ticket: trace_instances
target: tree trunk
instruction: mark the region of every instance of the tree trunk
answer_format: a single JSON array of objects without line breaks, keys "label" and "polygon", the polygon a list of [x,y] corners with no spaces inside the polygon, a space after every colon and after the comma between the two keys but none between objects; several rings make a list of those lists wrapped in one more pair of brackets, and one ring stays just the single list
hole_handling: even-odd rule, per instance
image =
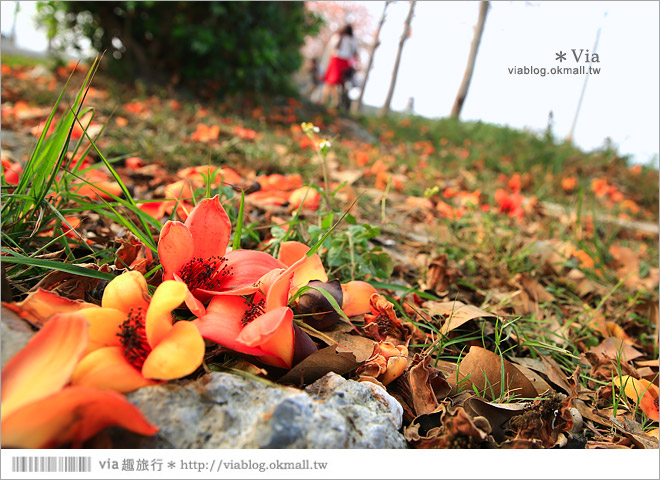
[{"label": "tree trunk", "polygon": [[16,1],[15,4],[14,14],[13,17],[12,24],[9,36],[10,43],[14,46],[16,45],[16,31],[17,19],[20,9],[20,2]]},{"label": "tree trunk", "polygon": [[372,67],[375,51],[380,44],[379,36],[386,17],[386,9],[393,0],[386,0],[382,14],[375,33],[373,42],[370,48],[369,54],[369,58],[360,92],[359,98],[354,105],[354,111],[360,111],[362,107],[363,98],[370,71]]},{"label": "tree trunk", "polygon": [[399,43],[398,49],[391,81],[390,86],[385,103],[380,111],[380,115],[382,116],[386,114],[390,111],[390,106],[396,82],[403,46],[409,35],[410,31],[410,26],[413,16],[416,0],[412,0],[410,3],[410,9],[404,25],[404,30]]},{"label": "tree trunk", "polygon": [[451,112],[451,117],[455,119],[459,117],[468,92],[469,87],[476,62],[476,58],[484,27],[489,6],[489,1],[481,1],[478,22],[475,28],[475,32],[471,47],[471,48],[465,73]]}]

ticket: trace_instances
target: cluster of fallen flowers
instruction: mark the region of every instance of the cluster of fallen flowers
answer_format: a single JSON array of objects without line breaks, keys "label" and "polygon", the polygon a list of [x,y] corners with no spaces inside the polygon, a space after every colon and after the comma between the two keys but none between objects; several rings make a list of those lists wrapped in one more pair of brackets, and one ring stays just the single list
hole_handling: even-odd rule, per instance
[{"label": "cluster of fallen flowers", "polygon": [[[44,318],[39,331],[21,351],[9,360],[2,372],[2,446],[36,448],[69,445],[78,446],[107,426],[117,425],[144,435],[154,434],[158,429],[121,395],[139,388],[187,376],[202,366],[207,344],[216,344],[238,353],[253,356],[256,363],[289,369],[317,349],[309,336],[294,324],[292,307],[308,296],[300,295],[299,290],[311,283],[316,288],[331,285],[318,254],[309,254],[310,247],[298,242],[282,242],[277,259],[266,252],[250,250],[228,250],[231,228],[230,221],[217,196],[200,201],[184,222],[169,221],[162,227],[157,251],[163,271],[163,280],[151,296],[143,273],[129,270],[114,278],[105,288],[100,306],[84,302],[75,302],[40,289],[28,300],[38,304]],[[353,281],[340,286],[339,305],[346,316],[369,313],[372,296],[378,297],[374,288],[365,282]],[[173,321],[172,311],[185,304],[195,319]],[[29,305],[27,301],[5,305],[20,314]],[[318,305],[305,305],[311,314],[321,313]]]}]

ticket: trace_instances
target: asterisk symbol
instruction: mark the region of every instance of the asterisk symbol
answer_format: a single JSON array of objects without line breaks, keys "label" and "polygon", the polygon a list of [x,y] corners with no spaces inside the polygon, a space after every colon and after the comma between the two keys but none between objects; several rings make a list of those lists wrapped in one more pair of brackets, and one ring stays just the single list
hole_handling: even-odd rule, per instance
[{"label": "asterisk symbol", "polygon": [[175,468],[176,464],[174,461],[170,461],[169,463],[168,461],[168,468],[172,469]]},{"label": "asterisk symbol", "polygon": [[562,61],[566,60],[566,53],[562,51],[558,52],[560,53],[556,53],[556,60],[559,60],[560,62],[564,62]]}]

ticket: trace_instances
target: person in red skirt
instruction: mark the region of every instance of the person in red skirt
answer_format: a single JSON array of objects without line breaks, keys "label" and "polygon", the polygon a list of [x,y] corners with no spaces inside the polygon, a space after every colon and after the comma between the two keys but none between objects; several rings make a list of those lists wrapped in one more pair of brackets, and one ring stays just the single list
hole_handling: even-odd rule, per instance
[{"label": "person in red skirt", "polygon": [[354,67],[357,60],[358,47],[357,42],[353,35],[352,25],[348,24],[338,33],[333,36],[330,42],[333,48],[324,79],[325,84],[323,90],[322,103],[326,103],[329,96],[332,96],[332,105],[337,106],[339,103],[339,85],[344,82],[345,74],[348,69]]}]

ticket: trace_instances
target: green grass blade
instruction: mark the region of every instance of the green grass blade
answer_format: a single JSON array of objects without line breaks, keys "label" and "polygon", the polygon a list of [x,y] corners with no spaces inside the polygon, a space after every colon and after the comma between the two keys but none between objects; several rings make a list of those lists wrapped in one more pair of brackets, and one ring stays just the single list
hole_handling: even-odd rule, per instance
[{"label": "green grass blade", "polygon": [[234,236],[232,248],[235,250],[240,249],[241,238],[242,234],[244,213],[245,195],[244,190],[241,190],[241,200],[237,217],[237,221]]},{"label": "green grass blade", "polygon": [[80,265],[70,264],[44,259],[38,259],[19,255],[14,252],[3,248],[2,251],[10,255],[3,255],[2,259],[3,263],[24,265],[33,267],[37,267],[65,272],[72,274],[105,280],[113,280],[114,275],[79,266]]}]

